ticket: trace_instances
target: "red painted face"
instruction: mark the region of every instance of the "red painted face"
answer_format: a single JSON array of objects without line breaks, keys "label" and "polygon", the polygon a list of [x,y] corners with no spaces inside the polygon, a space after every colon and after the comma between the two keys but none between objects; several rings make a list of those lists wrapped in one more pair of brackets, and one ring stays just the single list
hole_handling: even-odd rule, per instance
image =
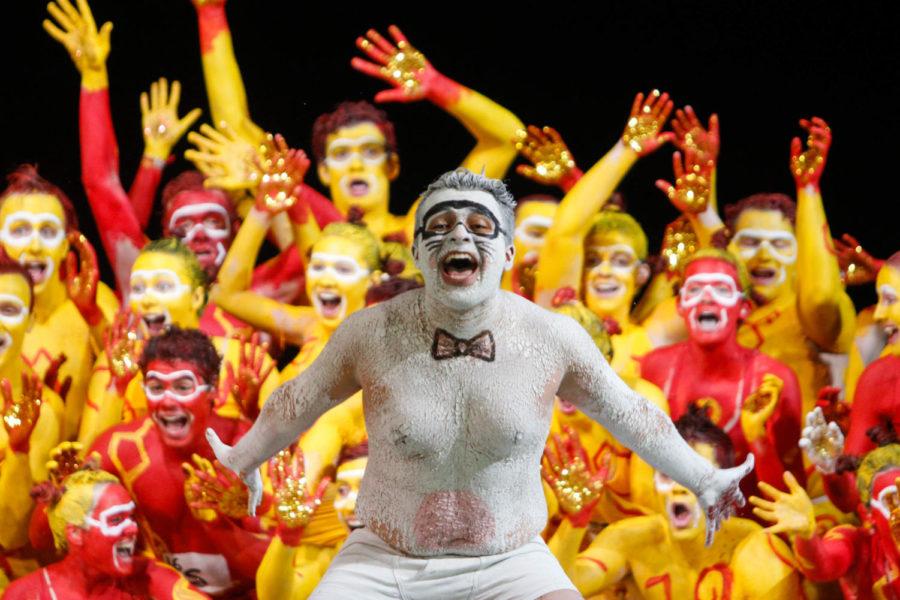
[{"label": "red painted face", "polygon": [[900,493],[897,482],[900,477],[900,467],[893,467],[880,473],[873,478],[871,485],[872,490],[870,504],[872,517],[879,535],[882,540],[882,545],[896,560],[900,560]]},{"label": "red painted face", "polygon": [[78,532],[80,540],[74,542],[70,533],[69,553],[80,555],[83,561],[104,574],[115,577],[131,575],[133,567],[133,556],[139,528],[134,520],[135,506],[127,490],[119,484],[112,483],[102,486],[102,492],[85,520],[84,527]]},{"label": "red painted face", "polygon": [[184,360],[153,360],[147,366],[144,376],[144,389],[151,417],[158,429],[163,441],[167,446],[175,448],[189,448],[202,438],[216,393],[216,389],[206,381],[195,364]]},{"label": "red painted face", "polygon": [[678,309],[688,328],[691,339],[701,345],[719,344],[735,336],[739,321],[746,317],[750,305],[743,296],[737,269],[727,261],[714,258],[703,258],[690,263],[685,271],[678,304]]},{"label": "red painted face", "polygon": [[178,193],[170,204],[164,218],[164,235],[177,237],[194,252],[203,268],[212,280],[215,276],[233,239],[234,229],[234,218],[228,201],[219,194],[201,190],[189,190]]}]

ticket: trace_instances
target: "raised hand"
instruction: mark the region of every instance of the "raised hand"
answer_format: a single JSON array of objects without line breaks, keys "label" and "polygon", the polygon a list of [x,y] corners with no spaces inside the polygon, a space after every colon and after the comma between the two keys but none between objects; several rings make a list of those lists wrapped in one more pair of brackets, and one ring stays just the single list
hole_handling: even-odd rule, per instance
[{"label": "raised hand", "polygon": [[269,474],[274,492],[274,513],[281,527],[293,530],[301,529],[307,525],[318,507],[330,481],[327,477],[321,481],[314,492],[310,493],[307,488],[302,450],[298,446],[292,454],[290,448],[282,450],[269,461]]},{"label": "raised hand", "polygon": [[533,165],[520,165],[515,169],[519,175],[541,184],[561,187],[564,191],[571,188],[580,176],[581,172],[578,168],[570,151],[558,132],[554,128],[547,126],[540,128],[529,124],[526,130],[519,130],[515,141],[516,147],[520,154]]},{"label": "raised hand", "polygon": [[695,253],[701,247],[698,238],[686,215],[681,215],[674,221],[668,224],[665,229],[660,256],[665,260],[665,268],[669,274],[679,274],[686,258]]},{"label": "raised hand", "polygon": [[852,406],[848,403],[841,399],[842,388],[833,386],[825,386],[820,389],[817,395],[816,406],[821,408],[825,420],[829,422],[833,421],[837,424],[841,431],[849,431],[850,419],[852,411]]},{"label": "raised hand", "polygon": [[395,43],[388,41],[373,29],[368,30],[365,37],[357,37],[356,46],[369,57],[371,61],[356,57],[351,60],[351,66],[362,73],[383,80],[391,85],[393,89],[381,91],[375,95],[375,102],[411,102],[430,97],[446,79],[431,65],[424,55],[411,45],[398,27],[392,25],[387,29]]},{"label": "raised hand", "polygon": [[235,398],[241,407],[243,414],[251,421],[255,419],[259,412],[259,393],[262,385],[275,367],[274,360],[267,368],[263,368],[268,352],[269,346],[268,342],[261,342],[259,332],[254,332],[250,335],[238,334],[233,337],[241,343],[239,360],[236,373],[231,363],[226,363],[226,375],[222,387],[222,394],[226,396],[230,392]]},{"label": "raised hand", "polygon": [[165,78],[161,78],[156,82],[151,83],[150,93],[143,92],[140,97],[140,102],[142,117],[142,129],[145,146],[144,155],[150,158],[165,161],[170,154],[172,149],[177,142],[199,117],[202,111],[198,108],[193,109],[186,115],[179,119],[178,114],[178,108],[181,92],[181,83],[173,80],[170,91],[168,82]]},{"label": "raised hand", "polygon": [[544,451],[544,460],[542,464],[542,476],[552,488],[559,501],[560,510],[577,527],[587,526],[594,508],[601,497],[601,493],[609,475],[609,464],[596,467],[588,457],[577,433],[570,427],[566,427],[563,435],[553,434],[553,450],[548,443]]},{"label": "raised hand", "polygon": [[261,174],[256,194],[256,208],[274,214],[287,210],[297,203],[303,179],[310,165],[310,161],[303,150],[290,148],[284,138],[279,134],[268,134],[262,155],[257,160],[257,166]]},{"label": "raised hand", "polygon": [[120,395],[124,393],[128,385],[139,369],[138,361],[140,352],[141,338],[139,327],[140,320],[129,308],[118,314],[114,322],[106,333],[104,341],[105,350],[108,359],[112,381]]},{"label": "raised hand", "polygon": [[111,22],[104,23],[98,32],[91,10],[86,0],[76,0],[78,8],[76,9],[69,0],[54,0],[47,5],[48,12],[56,20],[45,19],[42,24],[45,31],[66,48],[78,70],[83,76],[91,72],[97,73],[102,72],[105,79],[106,60],[110,50],[110,36],[113,26]]},{"label": "raised hand", "polygon": [[826,421],[821,407],[816,407],[806,415],[806,427],[802,430],[801,437],[798,443],[799,447],[803,449],[810,461],[819,472],[826,474],[834,474],[837,460],[843,452],[844,444],[844,435],[837,423]]},{"label": "raised hand", "polygon": [[789,492],[783,492],[764,482],[759,482],[759,488],[770,500],[754,496],[750,497],[750,502],[754,505],[753,513],[763,520],[772,523],[765,531],[772,534],[783,533],[800,535],[805,538],[812,536],[816,531],[816,524],[813,504],[806,492],[790,472],[785,472],[783,477]]},{"label": "raised hand", "polygon": [[711,193],[711,180],[714,164],[701,161],[697,152],[691,149],[687,149],[684,154],[683,166],[681,152],[674,152],[673,157],[673,168],[676,179],[674,185],[662,179],[656,181],[656,187],[665,193],[674,206],[684,214],[692,213],[696,214],[704,212],[709,204]]},{"label": "raised hand", "polygon": [[213,429],[209,428],[206,431],[206,438],[218,461],[218,462],[238,475],[247,487],[248,495],[246,504],[247,514],[255,516],[257,508],[262,500],[263,488],[261,475],[258,468],[241,472],[237,467],[233,451],[233,447],[229,446],[222,441]]},{"label": "raised hand", "polygon": [[759,387],[744,400],[741,411],[741,427],[747,442],[752,444],[765,437],[767,423],[777,407],[784,384],[780,378],[772,374],[764,375]]},{"label": "raised hand", "polygon": [[708,127],[704,128],[691,106],[687,105],[684,109],[676,110],[671,125],[675,135],[673,142],[682,152],[693,151],[696,156],[697,164],[716,166],[720,144],[719,124],[717,114],[712,114],[709,119]]},{"label": "raised hand", "polygon": [[814,116],[811,120],[801,119],[800,126],[808,132],[805,152],[800,137],[793,138],[791,146],[790,168],[798,188],[811,185],[818,189],[820,180],[825,166],[832,139],[831,131],[826,122],[820,118]]},{"label": "raised hand", "polygon": [[53,391],[65,402],[72,384],[72,377],[68,376],[60,381],[59,375],[59,371],[62,365],[67,361],[67,357],[65,353],[61,353],[55,358],[51,359],[43,378],[43,383],[44,387]]},{"label": "raised hand", "polygon": [[49,475],[50,481],[57,485],[61,485],[65,478],[82,468],[84,463],[83,458],[83,445],[78,442],[65,441],[61,443],[51,451],[49,455],[50,459],[46,464]]},{"label": "raised hand", "polygon": [[622,135],[622,141],[640,156],[645,156],[655,151],[662,145],[674,139],[675,134],[671,132],[662,132],[663,127],[673,109],[674,105],[667,93],[661,93],[654,89],[646,99],[641,92],[636,95],[626,127]]},{"label": "raised hand", "polygon": [[221,465],[218,461],[210,461],[194,453],[192,457],[193,464],[186,462],[182,463],[182,468],[185,474],[184,489],[185,498],[195,518],[205,521],[215,520],[218,515],[234,518],[245,517],[248,497],[248,490],[235,474]]},{"label": "raised hand", "polygon": [[67,237],[72,251],[66,256],[65,281],[68,295],[88,324],[92,326],[97,325],[103,317],[102,313],[97,304],[97,292],[99,281],[99,269],[97,256],[93,247],[84,235],[76,231],[71,231]]},{"label": "raised hand", "polygon": [[200,125],[200,132],[189,132],[187,140],[198,148],[185,151],[185,158],[193,163],[206,177],[204,183],[206,187],[232,191],[247,190],[255,188],[259,181],[260,175],[256,159],[266,148],[258,147],[242,138],[223,123],[218,130],[207,124]]},{"label": "raised hand", "polygon": [[706,512],[706,545],[711,547],[716,532],[725,520],[734,514],[736,508],[744,506],[746,502],[739,486],[742,479],[754,469],[754,457],[752,453],[747,456],[743,464],[729,469],[716,469],[708,480],[704,481],[697,495],[699,503]]},{"label": "raised hand", "polygon": [[874,282],[880,269],[884,265],[884,260],[878,259],[867,252],[855,237],[845,233],[838,239],[832,239],[845,285],[861,285]]},{"label": "raised hand", "polygon": [[7,433],[9,447],[15,452],[28,453],[30,437],[38,421],[42,399],[43,386],[38,375],[31,373],[22,373],[22,388],[18,399],[14,399],[11,383],[6,379],[0,380],[0,391],[3,401],[3,426]]}]

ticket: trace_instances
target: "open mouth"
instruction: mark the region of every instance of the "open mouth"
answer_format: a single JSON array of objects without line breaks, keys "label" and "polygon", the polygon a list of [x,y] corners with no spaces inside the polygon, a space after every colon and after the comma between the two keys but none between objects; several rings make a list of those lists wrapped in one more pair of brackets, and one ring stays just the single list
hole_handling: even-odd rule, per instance
[{"label": "open mouth", "polygon": [[114,561],[117,566],[127,566],[132,564],[135,547],[135,538],[132,537],[116,543],[113,547],[113,553]]},{"label": "open mouth", "polygon": [[705,332],[717,331],[723,325],[721,316],[719,312],[714,310],[703,310],[696,315],[695,320],[698,330]]},{"label": "open mouth", "polygon": [[595,296],[608,299],[620,296],[624,291],[624,287],[619,281],[607,279],[601,279],[593,281],[590,288]]},{"label": "open mouth", "polygon": [[166,437],[175,440],[180,440],[186,438],[190,432],[193,416],[188,413],[183,411],[164,414],[160,412],[154,413],[154,420]]},{"label": "open mouth", "polygon": [[321,316],[328,319],[338,318],[343,308],[344,301],[343,296],[335,292],[326,290],[315,293],[313,299],[315,307]]},{"label": "open mouth", "polygon": [[896,344],[900,339],[900,328],[896,325],[892,323],[887,323],[884,327],[884,331],[887,339],[886,342],[891,345]]},{"label": "open mouth", "polygon": [[567,415],[571,415],[575,413],[578,409],[574,405],[562,399],[558,399],[560,412]]},{"label": "open mouth", "polygon": [[764,286],[777,284],[779,277],[779,270],[772,267],[758,267],[750,270],[751,279],[754,285]]},{"label": "open mouth", "polygon": [[361,197],[367,195],[370,189],[370,184],[365,179],[351,179],[347,186],[349,193],[352,197]]},{"label": "open mouth", "polygon": [[166,329],[169,323],[168,315],[164,313],[147,313],[141,316],[149,336],[156,336],[162,334]]},{"label": "open mouth", "polygon": [[44,260],[27,260],[22,263],[24,268],[26,269],[35,285],[42,283],[47,279],[50,270],[48,262]]},{"label": "open mouth", "polygon": [[682,501],[675,500],[669,502],[667,506],[667,512],[672,526],[676,529],[684,529],[693,526],[695,522],[695,514],[694,505],[690,503]]},{"label": "open mouth", "polygon": [[440,270],[443,281],[447,284],[457,286],[464,286],[472,284],[475,280],[478,270],[479,264],[477,259],[474,255],[464,252],[449,252],[440,262]]}]

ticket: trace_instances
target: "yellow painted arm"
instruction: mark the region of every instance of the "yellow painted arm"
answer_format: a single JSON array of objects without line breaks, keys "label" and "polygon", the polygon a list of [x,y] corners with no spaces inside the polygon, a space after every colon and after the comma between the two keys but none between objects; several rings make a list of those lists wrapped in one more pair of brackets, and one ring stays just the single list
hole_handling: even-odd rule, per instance
[{"label": "yellow painted arm", "polygon": [[301,438],[300,443],[305,463],[305,471],[309,488],[314,489],[320,480],[325,469],[330,466],[336,466],[343,448],[355,445],[366,439],[366,432],[363,414],[361,393],[357,393],[348,400],[325,413],[315,423]]},{"label": "yellow painted arm", "polygon": [[312,592],[323,575],[323,566],[314,556],[324,549],[302,544],[296,547],[286,545],[278,536],[274,536],[260,564],[256,577],[257,593],[260,600],[299,600],[307,598]]},{"label": "yellow painted arm", "polygon": [[0,547],[7,549],[14,549],[24,546],[28,541],[28,527],[29,519],[34,503],[30,496],[30,491],[33,484],[29,455],[23,452],[14,452],[7,447],[3,458],[0,462]]},{"label": "yellow painted arm", "polygon": [[789,546],[776,535],[758,531],[747,536],[736,548],[730,564],[734,574],[734,580],[737,593],[734,597],[738,598],[766,600],[785,600],[802,597],[800,576],[794,565],[795,558]]},{"label": "yellow painted arm", "polygon": [[477,142],[475,146],[464,159],[461,166],[473,172],[479,173],[483,171],[488,177],[503,178],[517,155],[514,139],[517,131],[524,129],[524,125],[512,112],[488,98],[473,90],[462,87],[457,100],[442,107],[453,116],[476,138]]},{"label": "yellow painted arm", "polygon": [[[615,544],[616,540],[619,536],[613,531],[604,536],[607,531],[616,527],[615,523],[602,531],[586,550],[578,555],[567,565],[560,559],[564,569],[578,590],[586,596],[598,593],[620,581],[630,572],[627,558],[624,551],[628,547]],[[564,521],[560,529],[566,525]]]}]

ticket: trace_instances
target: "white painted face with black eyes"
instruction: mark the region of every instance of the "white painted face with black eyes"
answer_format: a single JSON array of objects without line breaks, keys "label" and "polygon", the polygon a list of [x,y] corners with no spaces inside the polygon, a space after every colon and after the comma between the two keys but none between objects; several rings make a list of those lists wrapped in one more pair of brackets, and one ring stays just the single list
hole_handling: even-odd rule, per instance
[{"label": "white painted face with black eyes", "polygon": [[415,240],[413,250],[417,266],[423,274],[427,293],[454,310],[465,310],[481,304],[498,291],[503,272],[512,267],[514,248],[509,241],[500,205],[492,195],[484,191],[445,189],[435,192],[426,198],[417,213]]}]

